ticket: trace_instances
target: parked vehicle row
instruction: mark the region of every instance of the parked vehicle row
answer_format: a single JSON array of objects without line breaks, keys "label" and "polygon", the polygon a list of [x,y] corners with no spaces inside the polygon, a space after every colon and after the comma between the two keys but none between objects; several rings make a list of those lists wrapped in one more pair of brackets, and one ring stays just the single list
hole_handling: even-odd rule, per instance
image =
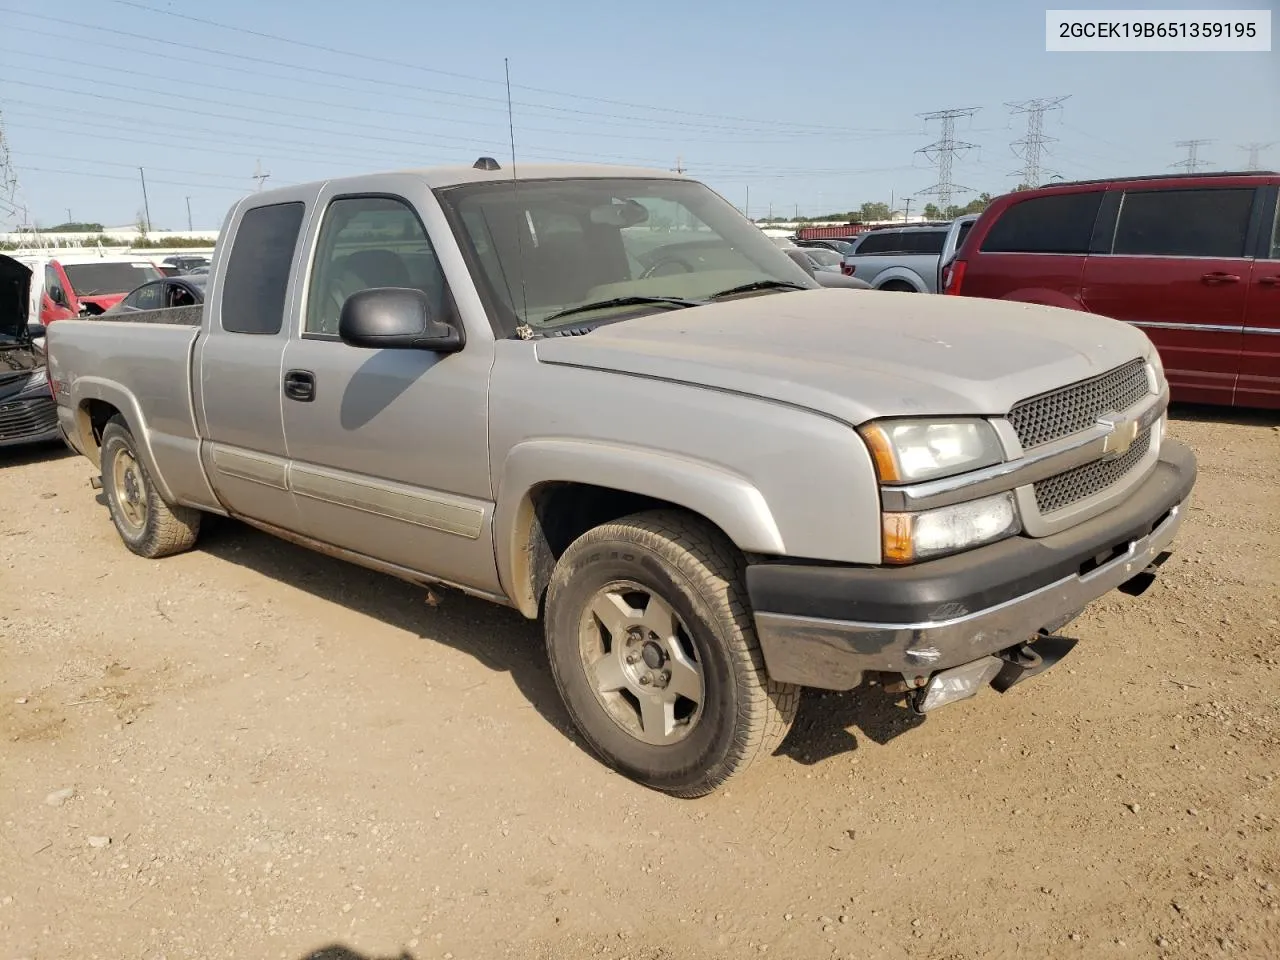
[{"label": "parked vehicle row", "polygon": [[1120,319],[1145,330],[1160,350],[1176,400],[1280,409],[1280,174],[1272,173],[1169,175],[1074,183],[1009,194],[996,199],[982,215],[946,273],[945,293],[1063,307]]},{"label": "parked vehicle row", "polygon": [[129,321],[155,312],[61,321],[48,329],[50,375],[65,440],[97,465],[113,525],[131,552],[153,558],[192,548],[206,514],[228,515],[325,552],[422,584],[446,584],[543,619],[550,670],[571,716],[598,755],[630,777],[681,797],[706,794],[776,747],[792,725],[802,685],[847,691],[872,676],[923,714],[990,685],[1002,691],[1059,660],[1072,644],[1051,634],[1110,589],[1141,594],[1170,550],[1196,476],[1195,457],[1165,435],[1168,386],[1151,340],[1134,326],[1055,307],[829,289],[705,185],[668,171],[569,165],[522,166],[519,186],[490,158],[474,166],[336,179],[250,194],[235,203],[224,224],[199,325]]},{"label": "parked vehicle row", "polygon": [[908,225],[874,228],[862,234],[854,241],[853,248],[843,256],[841,271],[848,276],[855,276],[866,281],[875,289],[897,292],[922,293],[938,293],[941,289],[941,266],[953,257],[977,219],[977,215],[966,215],[944,224]]}]

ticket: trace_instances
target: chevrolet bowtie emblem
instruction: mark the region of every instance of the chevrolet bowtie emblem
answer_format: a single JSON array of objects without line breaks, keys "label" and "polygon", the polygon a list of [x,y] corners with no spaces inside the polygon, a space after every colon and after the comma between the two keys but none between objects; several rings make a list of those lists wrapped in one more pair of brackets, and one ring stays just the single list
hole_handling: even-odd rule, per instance
[{"label": "chevrolet bowtie emblem", "polygon": [[1118,415],[1113,417],[1101,417],[1098,422],[1103,425],[1111,427],[1110,432],[1105,436],[1103,448],[1103,459],[1114,459],[1124,455],[1130,448],[1139,433],[1139,422],[1135,419],[1121,419]]}]

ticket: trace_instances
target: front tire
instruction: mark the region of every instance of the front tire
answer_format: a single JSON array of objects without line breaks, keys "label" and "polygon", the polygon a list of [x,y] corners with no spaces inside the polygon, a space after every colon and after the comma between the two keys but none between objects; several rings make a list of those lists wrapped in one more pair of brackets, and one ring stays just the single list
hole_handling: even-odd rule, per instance
[{"label": "front tire", "polygon": [[130,551],[145,558],[159,558],[188,550],[196,543],[202,515],[199,510],[167,504],[158,493],[148,471],[138,455],[136,442],[124,419],[117,415],[110,419],[103,430],[100,457],[103,490],[112,520],[120,537]]},{"label": "front tire", "polygon": [[559,559],[548,590],[545,622],[547,647],[553,675],[570,715],[586,740],[607,764],[643,784],[679,797],[705,796],[780,744],[791,727],[799,701],[799,688],[768,679],[744,589],[744,562],[738,551],[720,532],[696,518],[673,511],[653,511],[628,517],[593,529],[576,540]]}]

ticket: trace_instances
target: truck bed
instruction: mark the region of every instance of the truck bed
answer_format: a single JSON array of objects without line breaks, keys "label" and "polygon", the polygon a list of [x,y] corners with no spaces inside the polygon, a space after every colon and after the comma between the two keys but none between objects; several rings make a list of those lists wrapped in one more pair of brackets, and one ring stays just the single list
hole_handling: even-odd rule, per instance
[{"label": "truck bed", "polygon": [[[151,459],[156,480],[166,496],[180,503],[193,492],[203,493],[209,489],[199,462],[199,443],[194,411],[191,378],[191,352],[200,332],[200,307],[192,307],[107,315],[85,320],[59,320],[48,327],[47,340],[51,377],[56,383],[75,375],[77,396],[103,402],[127,415],[144,458]],[[78,426],[63,420],[64,429]]]}]

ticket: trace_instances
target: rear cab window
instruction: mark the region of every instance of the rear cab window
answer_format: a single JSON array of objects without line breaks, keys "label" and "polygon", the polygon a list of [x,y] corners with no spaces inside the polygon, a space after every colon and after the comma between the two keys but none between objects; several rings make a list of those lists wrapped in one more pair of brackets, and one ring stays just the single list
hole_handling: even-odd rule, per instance
[{"label": "rear cab window", "polygon": [[276,335],[282,328],[291,267],[305,211],[305,204],[299,201],[254,207],[245,212],[236,231],[223,283],[221,307],[221,327],[225,332],[255,335]]}]

